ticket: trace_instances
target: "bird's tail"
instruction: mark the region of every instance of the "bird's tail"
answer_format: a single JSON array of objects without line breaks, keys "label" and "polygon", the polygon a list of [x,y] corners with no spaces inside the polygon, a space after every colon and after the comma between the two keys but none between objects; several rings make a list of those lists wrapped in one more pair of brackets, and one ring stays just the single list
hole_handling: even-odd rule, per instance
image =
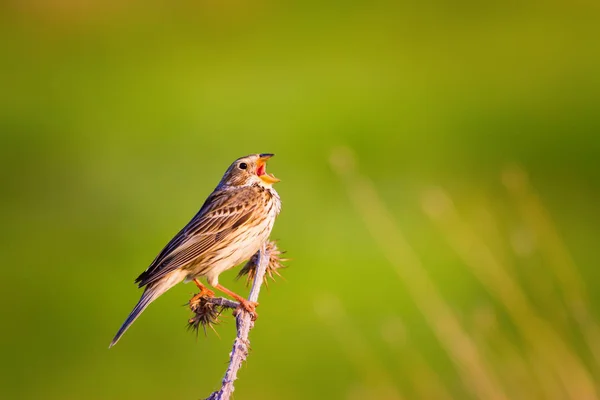
[{"label": "bird's tail", "polygon": [[121,327],[113,339],[109,346],[109,348],[115,345],[121,337],[139,316],[148,306],[152,302],[161,295],[181,281],[185,278],[186,274],[184,271],[176,270],[167,275],[158,281],[147,286],[142,296]]}]

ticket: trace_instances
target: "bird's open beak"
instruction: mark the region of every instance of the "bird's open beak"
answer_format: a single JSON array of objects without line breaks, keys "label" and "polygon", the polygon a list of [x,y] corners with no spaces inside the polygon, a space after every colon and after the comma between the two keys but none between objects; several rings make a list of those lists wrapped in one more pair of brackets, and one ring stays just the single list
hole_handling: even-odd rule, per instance
[{"label": "bird's open beak", "polygon": [[274,154],[267,153],[259,154],[259,157],[257,165],[257,169],[256,173],[262,181],[268,184],[272,184],[281,181],[271,174],[266,174],[266,161],[271,158]]}]

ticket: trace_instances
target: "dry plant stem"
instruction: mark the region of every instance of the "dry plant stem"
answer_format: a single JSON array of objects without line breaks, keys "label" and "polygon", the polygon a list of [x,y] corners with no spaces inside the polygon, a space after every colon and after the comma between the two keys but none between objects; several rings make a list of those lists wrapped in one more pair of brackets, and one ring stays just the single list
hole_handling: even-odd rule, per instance
[{"label": "dry plant stem", "polygon": [[221,297],[211,297],[213,298],[208,298],[206,301],[211,303],[217,306],[220,306],[232,309],[236,309],[239,305],[239,302],[228,299]]},{"label": "dry plant stem", "polygon": [[[224,377],[222,383],[220,390],[212,393],[207,400],[230,400],[235,389],[233,384],[237,378],[237,374],[242,364],[246,359],[249,352],[250,344],[248,337],[250,331],[254,325],[251,314],[246,311],[241,307],[236,317],[236,325],[237,333],[230,356],[230,361]],[[261,246],[258,265],[251,290],[248,299],[253,302],[257,302],[261,286],[263,282],[265,273],[269,260],[269,255],[266,249],[266,243]]]}]

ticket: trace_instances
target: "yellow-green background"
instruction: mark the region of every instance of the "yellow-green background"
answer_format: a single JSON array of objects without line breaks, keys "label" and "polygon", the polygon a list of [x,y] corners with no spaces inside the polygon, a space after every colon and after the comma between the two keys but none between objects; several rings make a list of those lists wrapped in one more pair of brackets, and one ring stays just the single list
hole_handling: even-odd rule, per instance
[{"label": "yellow-green background", "polygon": [[[0,280],[0,397],[4,399],[199,399],[220,385],[234,333],[233,318],[225,315],[217,333],[196,337],[184,329],[189,313],[183,305],[194,291],[193,285],[179,285],[150,306],[113,350],[106,347],[141,293],[132,282],[169,239],[192,217],[233,159],[254,152],[276,152],[268,170],[283,180],[277,187],[284,205],[272,235],[292,259],[281,280],[260,295],[260,318],[251,334],[252,352],[236,386],[236,399],[359,399],[476,398],[447,348],[442,347],[407,287],[415,283],[400,279],[376,238],[367,228],[368,216],[360,212],[346,190],[367,175],[448,307],[476,346],[500,392],[511,398],[546,398],[556,384],[555,399],[567,398],[569,383],[536,356],[500,299],[480,282],[448,238],[460,231],[443,231],[423,210],[423,197],[433,189],[445,191],[468,226],[498,256],[546,325],[551,327],[598,389],[599,360],[590,350],[599,313],[600,169],[600,9],[594,1],[504,2],[435,1],[415,2],[309,2],[279,3],[263,1],[153,2],[10,1],[0,7],[0,144],[2,276]],[[557,247],[535,231],[501,180],[516,167],[525,171],[548,216],[574,263],[562,263],[585,283],[584,324],[578,324],[562,291],[565,286],[541,248]],[[330,165],[332,154],[344,153],[353,150],[360,173],[343,180]],[[244,286],[229,270],[220,282],[244,294]]]}]

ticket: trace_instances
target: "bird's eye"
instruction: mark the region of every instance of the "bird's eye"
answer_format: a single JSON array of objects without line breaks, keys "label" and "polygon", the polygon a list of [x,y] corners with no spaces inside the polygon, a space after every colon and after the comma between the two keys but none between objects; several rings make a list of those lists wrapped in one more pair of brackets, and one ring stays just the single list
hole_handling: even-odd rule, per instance
[{"label": "bird's eye", "polygon": [[238,167],[243,170],[247,169],[247,167],[248,167],[246,163],[240,163]]}]

